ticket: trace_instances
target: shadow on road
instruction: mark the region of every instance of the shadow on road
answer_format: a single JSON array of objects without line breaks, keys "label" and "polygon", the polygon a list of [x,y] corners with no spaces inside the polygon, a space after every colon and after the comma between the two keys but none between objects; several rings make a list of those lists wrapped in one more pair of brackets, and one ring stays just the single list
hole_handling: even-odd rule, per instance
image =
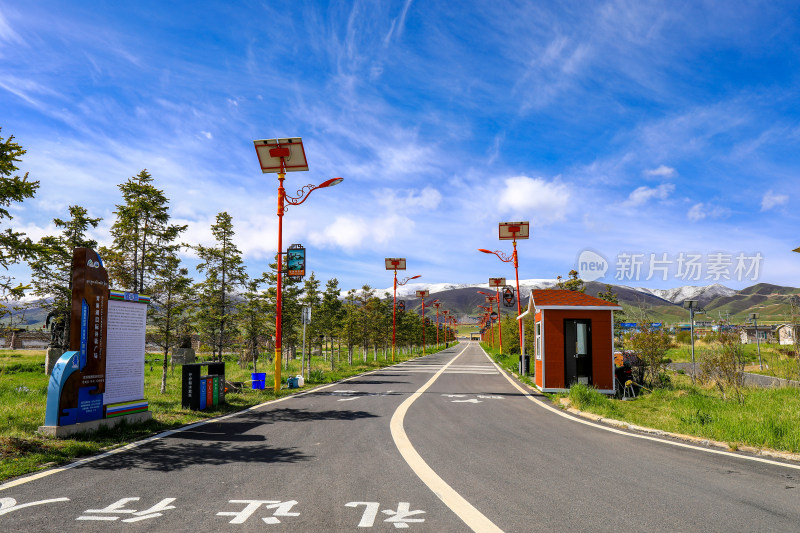
[{"label": "shadow on road", "polygon": [[246,446],[231,444],[226,442],[202,443],[177,443],[161,440],[133,452],[117,454],[91,463],[83,467],[98,470],[120,470],[139,469],[164,472],[178,471],[196,465],[221,465],[229,463],[294,463],[312,458],[293,448],[271,448],[262,444]]},{"label": "shadow on road", "polygon": [[211,422],[189,430],[183,431],[128,452],[116,454],[88,464],[84,468],[107,470],[139,469],[168,472],[180,470],[196,465],[221,465],[229,463],[294,463],[314,458],[293,448],[270,447],[266,445],[267,437],[257,432],[259,427],[280,422],[306,422],[328,420],[352,421],[377,416],[364,411],[337,410],[311,411],[304,409],[283,408],[263,411],[253,411],[217,422]]}]

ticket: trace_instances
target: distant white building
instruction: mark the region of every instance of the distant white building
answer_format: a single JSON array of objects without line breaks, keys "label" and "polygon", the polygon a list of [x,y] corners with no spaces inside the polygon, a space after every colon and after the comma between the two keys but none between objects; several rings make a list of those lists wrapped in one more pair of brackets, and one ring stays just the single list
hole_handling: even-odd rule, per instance
[{"label": "distant white building", "polygon": [[775,338],[774,327],[769,325],[759,325],[757,328],[752,325],[748,325],[740,327],[740,338],[742,344],[749,344],[756,343],[756,335],[758,335],[758,342],[775,343]]},{"label": "distant white building", "polygon": [[793,345],[796,339],[800,338],[800,325],[782,324],[777,327],[775,333],[778,339],[780,345]]}]

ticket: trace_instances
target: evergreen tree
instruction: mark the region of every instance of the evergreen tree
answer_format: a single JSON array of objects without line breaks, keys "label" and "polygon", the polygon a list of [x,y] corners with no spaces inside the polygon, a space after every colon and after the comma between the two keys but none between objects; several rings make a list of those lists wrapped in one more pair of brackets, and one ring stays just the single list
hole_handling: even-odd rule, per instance
[{"label": "evergreen tree", "polygon": [[43,237],[37,244],[39,254],[29,262],[34,293],[42,298],[53,297],[52,301],[48,306],[49,310],[47,321],[54,333],[51,342],[57,343],[59,348],[67,350],[69,346],[69,334],[72,297],[72,264],[73,250],[80,247],[95,248],[98,242],[87,237],[86,232],[91,228],[95,228],[102,219],[89,217],[86,208],[72,204],[69,208],[70,219],[64,220],[57,218],[53,219],[54,225],[62,231],[59,235]]},{"label": "evergreen tree", "polygon": [[325,291],[323,292],[319,310],[316,315],[316,319],[317,326],[321,332],[331,344],[330,352],[331,362],[332,371],[334,367],[333,348],[333,339],[340,327],[340,323],[342,319],[342,307],[343,303],[340,299],[340,291],[337,278],[333,278],[327,281]]},{"label": "evergreen tree", "polygon": [[166,386],[169,352],[180,344],[185,323],[185,319],[191,305],[191,293],[192,281],[188,276],[188,270],[180,266],[182,261],[173,253],[164,257],[156,271],[152,288],[152,300],[155,305],[151,306],[149,314],[154,331],[153,337],[156,344],[163,349],[163,360],[161,386],[160,393],[166,393]]},{"label": "evergreen tree", "polygon": [[[302,306],[300,300],[302,289],[300,280],[283,274],[282,279],[282,299],[281,324],[282,336],[281,343],[284,366],[288,367],[289,355],[294,356],[300,335]],[[277,287],[277,261],[270,264],[270,272],[265,274],[265,279],[268,286],[267,293],[267,309],[269,319],[274,328],[276,321]],[[288,356],[283,358],[283,353]]]},{"label": "evergreen tree", "polygon": [[263,277],[248,281],[246,285],[246,290],[242,296],[243,300],[239,307],[239,326],[245,345],[242,358],[240,358],[240,366],[244,367],[248,360],[253,362],[253,372],[258,372],[257,365],[259,350],[264,340],[270,332],[274,330],[274,325],[268,321],[267,306],[267,294],[260,288],[264,281]]},{"label": "evergreen tree", "polygon": [[585,290],[585,282],[579,277],[579,273],[574,269],[569,271],[567,280],[563,280],[561,276],[557,277],[556,289],[558,289],[575,291],[583,293]]},{"label": "evergreen tree", "polygon": [[[28,181],[28,172],[21,177],[13,174],[20,169],[15,165],[26,152],[19,144],[15,143],[13,134],[6,139],[0,138],[0,224],[13,219],[9,209],[13,204],[22,202],[28,198],[32,198],[39,186],[39,181]],[[15,231],[10,227],[0,227],[0,266],[7,271],[9,264],[14,264],[22,260],[29,260],[35,257],[36,248],[32,241],[21,232]],[[15,288],[13,279],[9,276],[0,276],[0,297],[4,298],[8,295],[19,298],[27,287],[18,284]]]},{"label": "evergreen tree", "polygon": [[353,360],[353,350],[354,346],[358,340],[358,335],[361,329],[360,310],[358,303],[358,296],[355,289],[350,289],[347,293],[342,308],[343,315],[339,326],[340,334],[345,341],[348,351],[348,364],[352,366]]},{"label": "evergreen tree", "polygon": [[188,226],[170,224],[169,202],[164,193],[153,185],[153,179],[146,169],[118,186],[122,193],[124,204],[117,205],[116,220],[111,228],[113,247],[101,249],[110,278],[121,288],[138,293],[149,292],[155,272],[159,267],[158,262],[169,255],[167,248],[178,249],[173,243]]},{"label": "evergreen tree", "polygon": [[[312,271],[311,275],[305,280],[302,294],[300,301],[302,307],[311,309],[312,311],[310,323],[306,325],[306,343],[308,354],[313,352],[312,346],[314,341],[321,333],[316,315],[316,311],[320,304],[321,300],[321,295],[319,289],[320,282],[316,277],[314,272]],[[309,366],[311,358],[309,354],[308,358]]]},{"label": "evergreen tree", "polygon": [[201,321],[207,331],[213,331],[212,344],[214,352],[221,358],[224,348],[229,345],[233,319],[236,308],[233,297],[235,289],[244,287],[248,279],[239,249],[233,241],[234,233],[231,215],[226,212],[221,212],[216,217],[216,223],[210,227],[217,245],[208,247],[201,245],[193,247],[201,261],[197,266],[197,270],[205,273],[206,279],[199,284],[201,298],[200,311]]}]

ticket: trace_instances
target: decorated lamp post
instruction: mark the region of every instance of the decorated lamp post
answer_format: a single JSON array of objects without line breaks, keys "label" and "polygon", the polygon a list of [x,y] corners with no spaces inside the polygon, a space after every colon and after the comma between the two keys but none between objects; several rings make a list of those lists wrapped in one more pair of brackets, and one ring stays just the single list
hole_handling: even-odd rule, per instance
[{"label": "decorated lamp post", "polygon": [[520,292],[518,268],[518,256],[517,252],[516,241],[529,238],[529,221],[522,222],[503,222],[499,223],[499,240],[512,240],[513,246],[513,254],[509,257],[499,251],[493,251],[485,249],[479,249],[480,252],[496,255],[502,262],[512,262],[515,270],[516,288],[516,300],[518,313],[517,318],[519,331],[520,353],[520,367],[519,369],[521,376],[526,374],[524,338],[523,333],[523,327],[522,320],[518,319],[521,314],[521,300],[522,296]]},{"label": "decorated lamp post", "polygon": [[385,266],[386,270],[394,270],[393,297],[393,325],[392,348],[392,362],[395,362],[396,338],[396,320],[397,294],[397,286],[405,285],[408,281],[422,277],[419,275],[405,278],[398,282],[397,275],[397,270],[406,270],[406,258],[385,258]]},{"label": "decorated lamp post", "polygon": [[425,354],[425,346],[426,342],[425,333],[426,328],[425,325],[425,299],[429,294],[429,290],[416,290],[416,296],[421,298],[422,304],[422,342],[423,348],[422,353]]},{"label": "decorated lamp post", "polygon": [[487,322],[487,327],[491,330],[492,346],[493,348],[495,344],[494,329],[492,326],[492,320],[491,315],[493,314],[493,310],[491,306],[485,306],[479,305],[478,307],[482,308],[486,312]]},{"label": "decorated lamp post", "polygon": [[294,205],[300,205],[306,200],[311,192],[317,189],[330,187],[340,183],[344,180],[339,177],[327,180],[318,185],[308,184],[297,191],[297,197],[288,196],[284,188],[285,173],[296,171],[308,171],[308,166],[301,138],[292,138],[258,140],[254,141],[258,159],[263,173],[277,173],[279,182],[277,211],[278,219],[278,243],[277,266],[276,301],[275,365],[274,382],[274,390],[276,394],[281,388],[282,328],[282,222],[284,213],[287,208],[285,204]]},{"label": "decorated lamp post", "polygon": [[441,304],[442,303],[438,301],[432,304],[435,309],[436,309],[436,338],[437,350],[440,344],[439,339],[439,315]]}]

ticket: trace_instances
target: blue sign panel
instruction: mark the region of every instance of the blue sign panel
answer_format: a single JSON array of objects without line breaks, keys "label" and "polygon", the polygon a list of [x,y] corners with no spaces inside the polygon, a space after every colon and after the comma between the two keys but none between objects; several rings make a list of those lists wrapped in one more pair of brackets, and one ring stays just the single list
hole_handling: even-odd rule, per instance
[{"label": "blue sign panel", "polygon": [[305,276],[305,267],[306,263],[305,248],[299,245],[291,245],[287,251],[287,270],[286,272],[288,276],[292,276],[301,277]]}]

